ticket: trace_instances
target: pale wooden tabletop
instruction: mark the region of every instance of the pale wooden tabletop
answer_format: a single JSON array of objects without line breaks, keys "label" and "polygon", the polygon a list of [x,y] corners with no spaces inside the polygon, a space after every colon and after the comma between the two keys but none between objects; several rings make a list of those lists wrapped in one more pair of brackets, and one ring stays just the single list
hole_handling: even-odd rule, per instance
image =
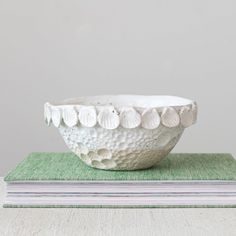
[{"label": "pale wooden tabletop", "polygon": [[4,199],[4,183],[2,178],[0,178],[0,235],[15,235],[19,236],[24,235],[41,235],[45,236],[60,235],[77,235],[81,236],[86,235],[92,236],[95,235],[109,236],[118,235],[120,236],[125,235],[143,235],[147,236],[158,235],[217,235],[224,236],[229,235],[231,236],[236,235],[236,209],[224,208],[218,209],[214,208],[202,209],[12,209],[2,208],[2,204]]}]

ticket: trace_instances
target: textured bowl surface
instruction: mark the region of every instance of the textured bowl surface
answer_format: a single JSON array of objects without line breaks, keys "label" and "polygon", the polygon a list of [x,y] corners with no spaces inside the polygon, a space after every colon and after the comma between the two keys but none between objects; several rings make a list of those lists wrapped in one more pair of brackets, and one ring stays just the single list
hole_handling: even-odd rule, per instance
[{"label": "textured bowl surface", "polygon": [[58,128],[67,146],[83,161],[88,165],[99,169],[116,170],[131,170],[148,168],[156,164],[170,152],[179,140],[185,128],[195,123],[197,115],[197,107],[196,103],[190,100],[178,97],[170,96],[148,96],[126,95],[103,96],[83,97],[66,100],[60,103],[52,104],[46,103],[44,111],[46,124],[50,125],[52,123]]}]

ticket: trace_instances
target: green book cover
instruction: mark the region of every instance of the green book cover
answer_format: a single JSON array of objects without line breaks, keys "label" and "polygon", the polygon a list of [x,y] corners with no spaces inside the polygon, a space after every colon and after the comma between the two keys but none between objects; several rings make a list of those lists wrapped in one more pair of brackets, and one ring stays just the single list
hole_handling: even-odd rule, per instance
[{"label": "green book cover", "polygon": [[167,156],[162,161],[152,168],[144,170],[128,171],[112,171],[95,169],[90,167],[85,164],[75,155],[71,153],[32,153],[4,178],[6,182],[23,181],[51,181],[56,180],[60,181],[95,180],[119,181],[146,180],[158,180],[162,181],[169,180],[230,180],[236,180],[236,160],[229,154],[194,154],[186,153],[178,154],[174,153]]},{"label": "green book cover", "polygon": [[[174,181],[178,180],[189,181],[193,180],[202,181],[209,181],[213,180],[224,181],[236,181],[236,160],[229,154],[192,154],[188,153],[176,154],[177,153],[170,154],[154,167],[146,170],[126,171],[110,171],[95,169],[92,168],[83,163],[77,156],[71,153],[32,153],[4,178],[7,183],[35,181],[85,181],[147,181],[151,180],[162,181]],[[17,204],[5,204],[4,207],[54,207],[59,208],[63,207],[108,208],[160,208],[191,207],[235,207],[235,204],[197,205],[199,204],[187,205],[150,205],[77,205],[39,205],[29,204],[25,205]]]}]

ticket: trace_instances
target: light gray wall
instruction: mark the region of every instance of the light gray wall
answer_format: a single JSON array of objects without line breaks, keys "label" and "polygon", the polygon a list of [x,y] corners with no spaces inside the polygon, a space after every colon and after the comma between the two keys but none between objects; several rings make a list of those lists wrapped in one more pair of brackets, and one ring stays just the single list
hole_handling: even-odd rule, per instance
[{"label": "light gray wall", "polygon": [[43,104],[47,101],[55,101],[74,96],[98,94],[163,94],[178,95],[194,99],[198,102],[200,108],[198,124],[188,129],[174,150],[176,152],[229,152],[236,154],[235,132],[236,108],[236,32],[235,28],[236,16],[236,2],[228,0],[200,0],[196,1],[182,0],[146,0],[122,0],[118,1],[106,0],[69,0],[65,1],[43,0],[39,1],[29,0],[14,0],[10,1],[0,0],[0,74],[1,140],[0,175],[4,175],[7,171],[23,159],[29,152],[38,151],[63,151],[67,150],[56,129],[46,127],[43,121]]}]

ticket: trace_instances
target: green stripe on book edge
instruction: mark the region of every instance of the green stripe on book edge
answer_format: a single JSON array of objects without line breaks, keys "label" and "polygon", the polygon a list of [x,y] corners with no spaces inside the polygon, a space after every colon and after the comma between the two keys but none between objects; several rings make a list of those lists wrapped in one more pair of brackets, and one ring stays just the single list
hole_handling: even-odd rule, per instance
[{"label": "green stripe on book edge", "polygon": [[144,170],[128,171],[111,171],[95,169],[90,167],[85,164],[75,155],[71,153],[32,153],[13,170],[8,173],[4,180],[7,182],[20,181],[46,181],[61,180],[70,181],[85,180],[89,181],[91,180],[122,181],[131,180],[129,181],[142,180],[236,180],[236,160],[229,154],[221,154],[217,153],[207,154],[195,153],[170,154],[162,160],[159,164],[152,168]]}]

